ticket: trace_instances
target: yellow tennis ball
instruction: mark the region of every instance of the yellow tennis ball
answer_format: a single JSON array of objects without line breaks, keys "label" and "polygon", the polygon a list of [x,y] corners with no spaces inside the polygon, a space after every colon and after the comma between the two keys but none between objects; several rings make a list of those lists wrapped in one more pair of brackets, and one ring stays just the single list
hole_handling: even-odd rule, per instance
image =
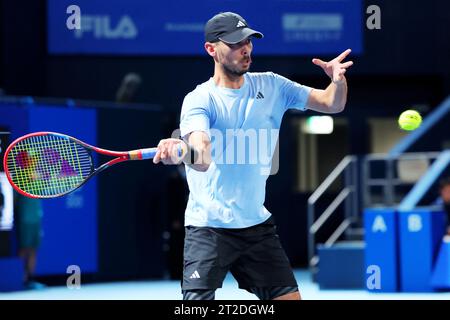
[{"label": "yellow tennis ball", "polygon": [[421,125],[422,119],[421,115],[416,111],[414,110],[406,110],[399,116],[398,123],[401,129],[408,131],[411,131],[416,129]]}]

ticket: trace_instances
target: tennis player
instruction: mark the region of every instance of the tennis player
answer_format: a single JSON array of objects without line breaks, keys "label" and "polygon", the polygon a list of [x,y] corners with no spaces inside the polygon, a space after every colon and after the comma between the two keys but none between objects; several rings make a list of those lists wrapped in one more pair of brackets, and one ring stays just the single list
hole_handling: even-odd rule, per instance
[{"label": "tennis player", "polygon": [[[223,160],[223,154],[233,154],[231,148],[235,148],[230,132],[259,132],[279,130],[283,114],[290,108],[301,110],[309,109],[323,113],[337,113],[342,111],[346,105],[347,87],[345,72],[353,63],[343,61],[352,50],[347,50],[329,62],[313,58],[312,63],[322,68],[331,81],[326,90],[315,89],[299,84],[272,72],[258,73],[248,73],[252,61],[253,39],[263,39],[263,34],[250,28],[247,22],[238,14],[228,12],[215,15],[205,25],[205,50],[214,59],[214,76],[207,81],[199,85],[185,97],[182,107],[180,121],[181,140],[173,138],[161,140],[154,161],[169,164],[185,163],[190,194],[185,214],[184,264],[182,286],[183,300],[215,299],[215,289],[221,287],[227,272],[231,271],[241,288],[253,293],[260,299],[299,300],[301,296],[288,259],[280,243],[272,216],[264,206],[266,181],[269,175],[265,164],[260,161],[253,163],[241,163],[231,156]],[[177,158],[177,150],[181,146],[187,153],[183,159]],[[274,153],[273,145],[269,150],[271,158]]]}]

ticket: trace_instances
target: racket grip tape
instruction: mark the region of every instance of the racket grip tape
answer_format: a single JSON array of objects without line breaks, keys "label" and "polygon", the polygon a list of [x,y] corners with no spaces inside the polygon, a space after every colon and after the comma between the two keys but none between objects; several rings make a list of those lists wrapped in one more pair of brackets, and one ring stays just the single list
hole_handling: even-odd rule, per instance
[{"label": "racket grip tape", "polygon": [[156,154],[158,149],[156,148],[145,148],[147,149],[142,149],[130,151],[128,154],[129,154],[129,159],[132,160],[139,160],[152,159]]},{"label": "racket grip tape", "polygon": [[[158,148],[154,147],[156,148],[150,148],[135,150],[129,152],[129,159],[132,160],[143,160],[150,159],[154,158],[158,150]],[[179,144],[178,147],[178,155],[180,158],[184,155],[184,151],[181,144]]]}]

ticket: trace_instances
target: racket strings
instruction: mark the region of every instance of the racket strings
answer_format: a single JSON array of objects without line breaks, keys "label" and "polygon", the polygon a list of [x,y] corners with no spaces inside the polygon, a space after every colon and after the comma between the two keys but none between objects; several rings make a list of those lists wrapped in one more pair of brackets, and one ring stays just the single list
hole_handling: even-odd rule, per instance
[{"label": "racket strings", "polygon": [[42,197],[63,194],[76,188],[90,175],[93,169],[92,159],[88,150],[76,142],[61,136],[51,135],[44,135],[42,136],[31,136],[17,143],[10,151],[7,158],[7,163],[11,178],[14,184],[20,189],[26,193],[33,195]]}]

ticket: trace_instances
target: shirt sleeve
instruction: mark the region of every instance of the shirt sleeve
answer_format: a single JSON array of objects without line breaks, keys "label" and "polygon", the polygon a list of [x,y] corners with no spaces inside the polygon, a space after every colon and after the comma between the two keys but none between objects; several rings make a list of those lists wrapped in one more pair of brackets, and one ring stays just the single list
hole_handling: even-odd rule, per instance
[{"label": "shirt sleeve", "polygon": [[207,96],[203,94],[193,91],[186,96],[183,102],[180,118],[180,126],[181,136],[183,137],[192,132],[197,131],[204,131],[211,139],[210,130],[210,123],[211,115],[210,111],[209,100]]},{"label": "shirt sleeve", "polygon": [[276,84],[280,93],[280,97],[284,100],[284,105],[286,110],[291,108],[301,110],[303,111],[307,109],[307,102],[312,88],[307,86],[302,85],[277,74],[273,74],[275,78]]}]

